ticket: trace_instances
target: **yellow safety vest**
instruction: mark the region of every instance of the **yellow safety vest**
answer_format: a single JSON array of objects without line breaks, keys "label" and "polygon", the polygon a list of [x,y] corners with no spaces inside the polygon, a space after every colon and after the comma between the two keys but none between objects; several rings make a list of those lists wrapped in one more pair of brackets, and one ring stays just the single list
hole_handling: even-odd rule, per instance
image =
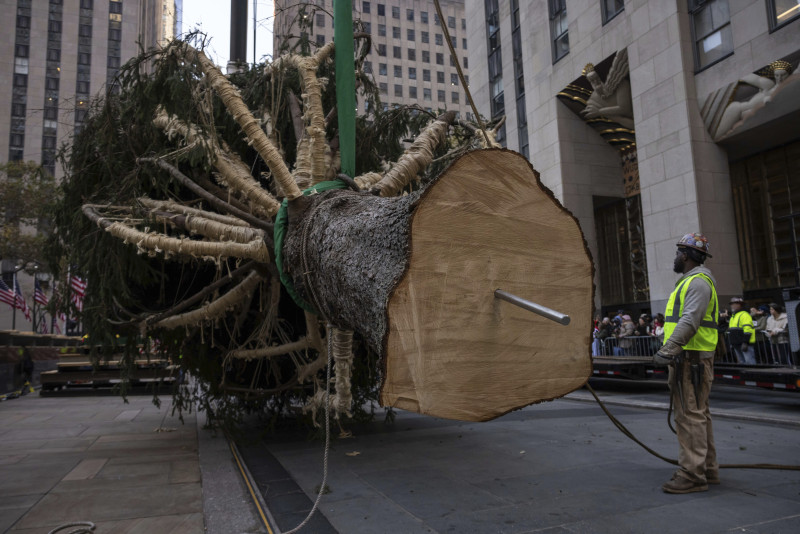
[{"label": "yellow safety vest", "polygon": [[729,323],[729,328],[742,328],[745,334],[750,333],[749,342],[751,344],[755,343],[756,339],[755,330],[753,324],[752,318],[748,312],[744,310],[741,310],[733,315]]},{"label": "yellow safety vest", "polygon": [[668,300],[665,312],[664,337],[664,343],[668,340],[675,328],[684,310],[685,295],[692,280],[699,277],[706,281],[711,287],[712,295],[703,318],[695,334],[683,348],[687,350],[704,351],[715,351],[718,339],[717,325],[718,321],[718,301],[715,287],[711,279],[706,274],[698,273],[678,282]]}]

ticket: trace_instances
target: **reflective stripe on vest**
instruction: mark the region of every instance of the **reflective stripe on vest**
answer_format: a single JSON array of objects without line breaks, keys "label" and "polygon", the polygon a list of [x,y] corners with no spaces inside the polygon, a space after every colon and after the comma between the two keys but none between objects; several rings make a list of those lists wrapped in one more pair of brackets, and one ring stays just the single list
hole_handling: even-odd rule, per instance
[{"label": "reflective stripe on vest", "polygon": [[699,273],[680,281],[669,297],[665,311],[664,342],[668,340],[683,313],[686,292],[694,279],[700,277],[710,285],[712,294],[703,318],[695,334],[683,348],[687,350],[706,351],[712,351],[716,349],[718,338],[717,326],[718,316],[718,303],[716,289],[710,278],[706,274]]},{"label": "reflective stripe on vest", "polygon": [[745,334],[750,333],[749,340],[749,344],[754,344],[756,340],[755,330],[753,324],[752,318],[748,312],[744,310],[741,310],[733,315],[729,323],[729,328],[742,328]]}]

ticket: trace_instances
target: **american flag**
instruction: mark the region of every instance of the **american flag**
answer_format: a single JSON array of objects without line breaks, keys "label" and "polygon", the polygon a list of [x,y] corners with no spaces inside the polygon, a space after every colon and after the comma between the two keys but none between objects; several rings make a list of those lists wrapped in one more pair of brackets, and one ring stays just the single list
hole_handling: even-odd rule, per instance
[{"label": "american flag", "polygon": [[43,315],[39,328],[41,334],[48,334],[49,332],[47,324],[47,322]]},{"label": "american flag", "polygon": [[16,297],[13,291],[7,285],[4,280],[0,279],[0,301],[4,302],[9,305],[13,307],[15,306]]},{"label": "american flag", "polygon": [[72,291],[70,299],[73,303],[78,311],[82,311],[83,307],[83,299],[86,291],[87,283],[77,275],[70,275],[70,287]]},{"label": "american flag", "polygon": [[87,286],[86,282],[76,275],[72,275],[70,278],[70,285],[73,293],[79,295],[82,299],[85,295],[86,286]]},{"label": "american flag", "polygon": [[14,281],[16,297],[16,307],[22,311],[25,317],[29,321],[31,321],[31,312],[27,305],[26,301],[24,299],[19,283],[18,279],[15,279]]},{"label": "american flag", "polygon": [[42,305],[46,307],[49,301],[47,297],[42,289],[38,279],[36,279],[35,282],[34,301]]}]

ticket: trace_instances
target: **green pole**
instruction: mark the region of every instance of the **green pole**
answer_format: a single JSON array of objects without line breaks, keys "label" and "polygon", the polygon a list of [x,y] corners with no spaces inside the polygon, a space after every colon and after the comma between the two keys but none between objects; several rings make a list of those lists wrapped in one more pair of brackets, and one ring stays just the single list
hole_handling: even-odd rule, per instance
[{"label": "green pole", "polygon": [[342,172],[353,178],[355,174],[355,109],[356,105],[355,90],[355,78],[352,9],[352,0],[334,0],[334,40],[336,44],[335,57],[337,106],[339,133],[341,166]]}]

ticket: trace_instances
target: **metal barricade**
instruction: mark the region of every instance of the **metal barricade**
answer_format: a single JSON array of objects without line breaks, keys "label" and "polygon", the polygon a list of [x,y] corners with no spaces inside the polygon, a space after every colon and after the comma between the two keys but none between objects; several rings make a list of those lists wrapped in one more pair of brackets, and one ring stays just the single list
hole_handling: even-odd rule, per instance
[{"label": "metal barricade", "polygon": [[656,336],[627,336],[622,338],[615,337],[595,340],[600,341],[596,356],[607,356],[632,357],[653,356],[661,346],[661,341]]},{"label": "metal barricade", "polygon": [[[749,344],[749,350],[754,352],[755,360],[755,365],[777,367],[789,367],[794,366],[793,355],[790,351],[789,344],[785,343],[778,344],[772,343],[766,333],[762,331],[756,331],[756,339],[754,344]],[[730,333],[726,331],[722,336],[722,346],[724,350],[718,352],[718,361],[734,364],[745,364],[748,362],[739,361],[730,339]]]}]

